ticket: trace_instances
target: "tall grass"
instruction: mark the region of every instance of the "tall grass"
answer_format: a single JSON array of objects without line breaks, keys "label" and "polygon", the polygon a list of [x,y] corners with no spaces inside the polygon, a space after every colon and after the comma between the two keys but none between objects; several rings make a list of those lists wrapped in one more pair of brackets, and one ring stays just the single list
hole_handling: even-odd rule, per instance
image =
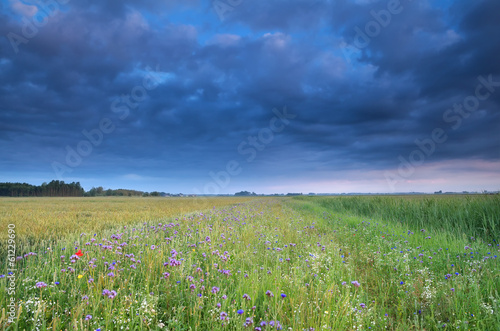
[{"label": "tall grass", "polygon": [[333,212],[381,219],[401,223],[420,228],[430,228],[449,232],[460,236],[465,235],[481,237],[492,239],[500,237],[500,195],[468,195],[464,196],[345,196],[323,197],[295,197],[299,200],[311,200]]}]

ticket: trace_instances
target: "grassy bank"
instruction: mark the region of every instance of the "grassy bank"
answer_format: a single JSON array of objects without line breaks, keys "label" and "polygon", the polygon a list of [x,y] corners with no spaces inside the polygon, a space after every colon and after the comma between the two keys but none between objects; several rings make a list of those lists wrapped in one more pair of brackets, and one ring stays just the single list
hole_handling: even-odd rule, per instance
[{"label": "grassy bank", "polygon": [[333,212],[380,219],[400,223],[417,228],[430,228],[445,231],[456,236],[474,236],[492,239],[500,239],[500,195],[435,195],[433,196],[345,196],[323,197],[296,197],[295,199],[306,201],[311,201]]}]

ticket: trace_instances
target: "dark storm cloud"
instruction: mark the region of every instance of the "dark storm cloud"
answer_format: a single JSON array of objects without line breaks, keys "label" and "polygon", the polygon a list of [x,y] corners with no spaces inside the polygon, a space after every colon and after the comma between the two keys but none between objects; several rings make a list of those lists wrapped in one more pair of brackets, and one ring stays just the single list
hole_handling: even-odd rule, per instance
[{"label": "dark storm cloud", "polygon": [[[398,155],[407,156],[415,147],[415,140],[429,137],[434,128],[443,128],[450,138],[428,160],[434,162],[466,158],[498,161],[498,135],[500,87],[480,104],[477,111],[463,119],[457,129],[443,119],[443,113],[475,92],[479,75],[500,83],[499,39],[495,37],[500,26],[494,14],[500,11],[498,2],[486,0],[472,3],[464,1],[438,6],[426,1],[400,1],[401,8],[369,43],[347,58],[341,45],[354,45],[358,28],[364,30],[368,22],[375,20],[373,13],[382,13],[391,1],[294,1],[242,1],[221,23],[209,3],[198,1],[137,1],[69,2],[15,53],[7,37],[0,40],[0,145],[5,156],[0,163],[1,169],[52,171],[51,165],[54,161],[65,164],[66,146],[73,148],[85,137],[81,131],[97,129],[102,118],[109,118],[115,127],[72,174],[94,174],[133,173],[160,174],[166,172],[200,178],[233,159],[246,162],[237,150],[239,144],[269,125],[274,109],[286,107],[297,116],[258,157],[254,163],[246,165],[249,177],[282,167],[290,175],[320,170],[381,169],[397,167]],[[142,84],[147,71],[157,73],[159,83],[123,118],[112,108],[113,102]],[[30,8],[16,6],[18,1],[3,1],[0,30],[4,36],[11,32],[21,33],[21,18]]]}]

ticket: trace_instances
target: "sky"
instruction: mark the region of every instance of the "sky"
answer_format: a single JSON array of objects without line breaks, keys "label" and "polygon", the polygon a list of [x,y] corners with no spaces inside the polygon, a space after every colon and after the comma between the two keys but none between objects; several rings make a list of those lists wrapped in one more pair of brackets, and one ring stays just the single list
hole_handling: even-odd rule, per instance
[{"label": "sky", "polygon": [[38,185],[52,180],[79,181],[86,190],[96,186],[176,193],[229,194],[244,190],[260,193],[304,193],[478,191],[500,189],[500,1],[494,0],[399,0],[212,0],[111,0],[107,1],[71,0],[0,0],[0,182],[26,182]]}]

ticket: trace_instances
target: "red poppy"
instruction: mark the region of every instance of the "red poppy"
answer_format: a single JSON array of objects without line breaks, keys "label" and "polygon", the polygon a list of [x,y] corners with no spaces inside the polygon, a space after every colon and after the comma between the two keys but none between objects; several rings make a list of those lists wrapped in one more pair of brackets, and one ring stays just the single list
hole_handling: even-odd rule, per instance
[{"label": "red poppy", "polygon": [[80,248],[76,253],[76,255],[81,257],[82,256],[84,255],[81,250]]}]

